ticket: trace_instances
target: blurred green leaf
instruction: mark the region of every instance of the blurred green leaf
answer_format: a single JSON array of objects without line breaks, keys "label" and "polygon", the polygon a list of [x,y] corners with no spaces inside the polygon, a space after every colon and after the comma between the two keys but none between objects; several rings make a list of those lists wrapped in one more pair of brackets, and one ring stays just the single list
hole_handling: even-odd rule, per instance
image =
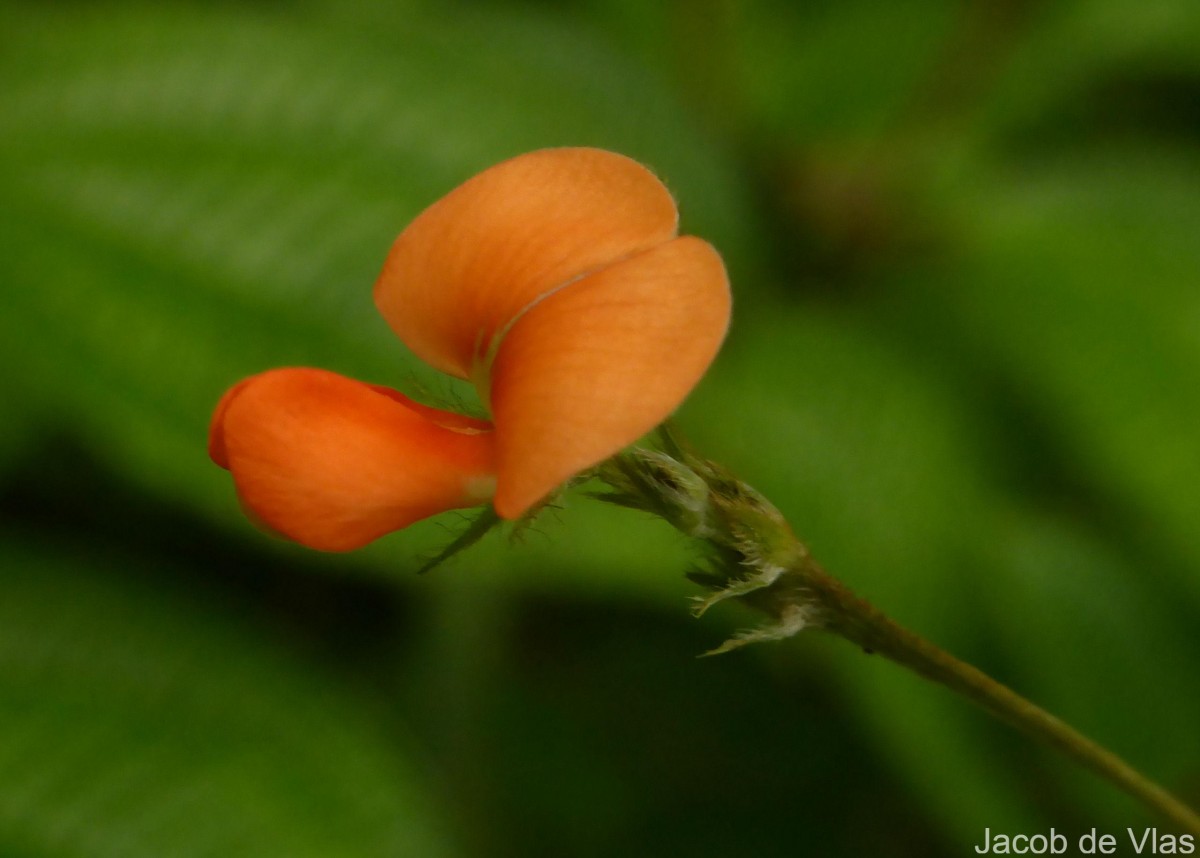
[{"label": "blurred green leaf", "polygon": [[1173,577],[1200,600],[1200,548],[1194,538],[1195,521],[1200,520],[1200,450],[1196,433],[1200,415],[1200,291],[1196,288],[1200,257],[1195,228],[1200,219],[1200,162],[1192,153],[1119,149],[1076,154],[1041,168],[999,169],[964,202],[958,218],[970,250],[960,269],[938,272],[912,289],[915,312],[925,314],[927,327],[951,331],[973,366],[1008,385],[1044,426],[1053,461],[1033,464],[1084,486],[1099,514],[1116,520],[1126,538],[1154,545],[1152,577]]},{"label": "blurred green leaf", "polygon": [[777,0],[744,4],[737,15],[737,68],[748,113],[777,139],[793,144],[828,138],[862,140],[878,136],[896,123],[915,101],[963,12],[958,6],[934,0],[902,0],[886,3],[863,0],[834,3],[793,3]]},{"label": "blurred green leaf", "polygon": [[1177,114],[1177,119],[1187,122],[1186,112],[1171,104],[1156,104],[1152,93],[1119,98],[1120,85],[1169,78],[1189,78],[1194,83],[1200,80],[1200,6],[1189,0],[1074,0],[1066,3],[1034,5],[986,99],[978,105],[979,128],[986,134],[1025,135],[1025,142],[1034,148],[1045,148],[1047,142],[1093,132],[1087,111],[1106,113],[1133,134],[1157,130],[1144,127],[1148,110]]},{"label": "blurred green leaf", "polygon": [[205,594],[117,570],[103,558],[8,541],[3,549],[0,609],[0,850],[6,854],[58,856],[254,855],[258,856],[399,855],[452,855],[436,815],[429,782],[420,776],[396,739],[350,691]]},{"label": "blurred green leaf", "polygon": [[599,28],[674,83],[717,126],[748,134],[760,142],[788,147],[823,138],[865,140],[884,132],[910,107],[958,23],[963,10],[939,0],[850,0],[800,3],[778,0],[735,2],[728,0],[677,0],[667,3],[647,3],[636,0],[591,0],[583,4]]}]

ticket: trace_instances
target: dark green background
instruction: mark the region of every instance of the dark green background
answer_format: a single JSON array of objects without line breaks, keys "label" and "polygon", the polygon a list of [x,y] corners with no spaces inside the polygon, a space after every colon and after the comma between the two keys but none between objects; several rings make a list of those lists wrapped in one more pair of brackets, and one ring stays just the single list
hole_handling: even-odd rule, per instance
[{"label": "dark green background", "polygon": [[777,502],[826,566],[893,616],[1041,702],[1195,803],[1200,794],[1200,5],[1193,0],[955,1],[935,0],[476,2],[7,2],[0,10],[0,856],[40,856],[934,856],[969,855],[984,831],[1114,831],[1155,822],[1125,798],[941,691],[819,634],[704,661],[693,657],[754,618],[727,607],[694,622],[682,573],[696,555],[662,524],[576,496],[513,546],[496,537],[424,579],[412,572],[461,522],[450,514],[348,556],[317,555],[257,533],[238,511],[229,480],[205,456],[207,418],[222,390],[240,377],[277,365],[312,364],[448,402],[464,392],[415,363],[374,312],[369,290],[394,235],[422,208],[477,170],[531,148],[566,144],[610,147],[650,164],[679,198],[684,228],[721,248],[735,284],[735,320],[725,352],[679,415],[682,431]]}]

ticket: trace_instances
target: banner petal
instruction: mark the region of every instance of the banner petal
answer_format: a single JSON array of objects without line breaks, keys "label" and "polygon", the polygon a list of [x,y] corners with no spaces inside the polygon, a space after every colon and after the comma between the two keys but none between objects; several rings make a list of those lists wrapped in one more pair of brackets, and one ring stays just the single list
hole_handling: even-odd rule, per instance
[{"label": "banner petal", "polygon": [[489,351],[494,335],[539,296],[589,272],[671,239],[677,232],[677,211],[669,192],[649,170],[625,156],[593,148],[557,148],[536,151],[510,159],[476,175],[424,211],[397,237],[374,289],[376,305],[397,335],[423,360],[438,369],[461,378],[471,378]]}]

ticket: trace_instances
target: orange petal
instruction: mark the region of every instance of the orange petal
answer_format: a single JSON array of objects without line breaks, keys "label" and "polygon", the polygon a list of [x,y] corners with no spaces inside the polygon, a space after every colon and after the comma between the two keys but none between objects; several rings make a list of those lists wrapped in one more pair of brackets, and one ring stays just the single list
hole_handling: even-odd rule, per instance
[{"label": "orange petal", "polygon": [[224,469],[229,470],[228,457],[225,440],[224,418],[229,405],[241,392],[247,383],[253,379],[248,378],[239,382],[227,390],[222,396],[214,410],[210,423],[208,450],[211,460]]},{"label": "orange petal", "polygon": [[247,379],[232,388],[216,407],[210,444],[214,460],[230,469],[241,501],[253,517],[286,537],[313,548],[329,551],[352,550],[392,531],[442,511],[485,503],[494,484],[494,446],[492,433],[479,427],[455,428],[450,414],[418,405],[392,390],[381,389],[323,370],[290,368],[273,370]]},{"label": "orange petal", "polygon": [[492,367],[490,399],[496,427],[498,478],[495,508],[502,517],[517,517],[575,473],[604,460],[655,427],[677,407],[697,383],[717,353],[728,326],[730,311],[729,283],[720,257],[710,245],[695,237],[682,237],[610,266],[547,296],[519,317],[502,339]]},{"label": "orange petal", "polygon": [[437,369],[469,379],[479,359],[488,352],[492,337],[537,297],[593,270],[668,240],[676,234],[677,212],[669,192],[648,170],[626,156],[591,148],[543,149],[508,160],[473,177],[420,214],[395,241],[375,288],[375,303],[393,330],[417,355]]}]

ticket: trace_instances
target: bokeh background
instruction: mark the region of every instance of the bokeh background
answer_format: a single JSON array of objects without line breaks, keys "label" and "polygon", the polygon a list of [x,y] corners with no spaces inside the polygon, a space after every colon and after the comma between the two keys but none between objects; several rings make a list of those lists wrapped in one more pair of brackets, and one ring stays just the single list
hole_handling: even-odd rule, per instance
[{"label": "bokeh background", "polygon": [[316,365],[446,402],[463,392],[416,363],[376,316],[369,290],[394,235],[422,208],[477,170],[527,149],[566,144],[612,147],[652,166],[680,199],[684,228],[722,249],[736,287],[735,325],[719,362],[679,414],[683,433],[775,500],[828,568],[902,622],[1030,695],[1194,802],[1200,798],[1200,5],[1193,0],[784,0],[351,2],[3,2],[0,12],[0,856],[446,856],[949,856],[969,854],[984,831],[1114,831],[1156,823],[1124,797],[942,691],[819,633],[714,659],[694,658],[754,618],[725,607],[696,622],[688,614],[690,547],[660,523],[576,496],[514,544],[495,537],[424,578],[413,571],[463,523],[449,514],[347,556],[317,555],[259,533],[239,513],[228,478],[204,454],[209,410],[232,381],[274,365]]}]

